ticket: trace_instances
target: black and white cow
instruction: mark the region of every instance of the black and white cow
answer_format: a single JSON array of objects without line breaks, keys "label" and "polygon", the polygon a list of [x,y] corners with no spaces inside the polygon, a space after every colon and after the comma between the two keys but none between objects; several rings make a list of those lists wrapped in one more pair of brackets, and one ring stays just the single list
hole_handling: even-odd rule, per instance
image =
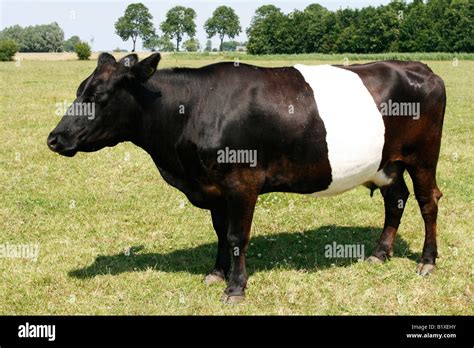
[{"label": "black and white cow", "polygon": [[[117,62],[113,56],[103,53],[94,72],[78,87],[76,99],[71,107],[88,103],[95,104],[95,117],[71,117],[68,112],[49,136],[47,142],[50,149],[62,155],[73,156],[79,151],[93,151],[125,141],[130,141],[149,152],[165,181],[183,192],[195,206],[210,210],[218,241],[217,259],[213,270],[206,278],[207,283],[228,279],[223,299],[232,303],[243,299],[247,280],[245,254],[249,240],[252,218],[258,195],[277,191],[326,196],[336,195],[360,185],[381,189],[385,205],[385,224],[378,244],[369,261],[381,261],[391,256],[395,237],[409,192],[402,175],[406,169],[413,180],[415,193],[425,224],[425,242],[417,272],[423,275],[432,273],[437,255],[436,228],[438,200],[442,195],[436,184],[436,172],[446,100],[444,82],[424,64],[417,62],[388,61],[348,66],[304,66],[265,68],[243,64],[219,63],[196,69],[178,68],[156,70],[161,55],[157,53],[139,62],[136,55],[130,55]],[[413,106],[409,112],[402,113],[404,105]],[[255,155],[253,161],[249,161],[248,150]]]}]

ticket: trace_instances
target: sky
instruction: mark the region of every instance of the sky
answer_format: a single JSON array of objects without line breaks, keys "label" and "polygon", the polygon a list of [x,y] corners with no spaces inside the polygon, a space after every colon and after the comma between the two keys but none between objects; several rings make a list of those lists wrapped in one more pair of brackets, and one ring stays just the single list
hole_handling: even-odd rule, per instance
[{"label": "sky", "polygon": [[[128,4],[137,2],[141,2],[148,7],[152,15],[155,28],[159,29],[159,24],[165,19],[166,13],[170,8],[179,5],[193,8],[197,15],[196,20],[197,32],[196,37],[204,48],[207,38],[203,26],[216,7],[223,5],[232,7],[240,18],[242,33],[235,40],[245,42],[247,38],[245,31],[249,26],[256,9],[264,4],[272,4],[280,8],[283,12],[288,13],[295,9],[303,10],[306,6],[312,3],[318,3],[330,10],[349,7],[358,8],[370,5],[375,6],[389,3],[391,0],[337,0],[333,1],[303,0],[287,0],[283,1],[273,0],[235,0],[231,1],[211,0],[201,0],[193,1],[187,0],[175,1],[171,0],[133,1],[101,0],[96,1],[86,0],[81,1],[67,0],[39,0],[35,1],[27,0],[0,0],[0,29],[17,24],[25,26],[57,22],[64,31],[66,39],[74,35],[90,43],[94,51],[110,51],[116,48],[131,50],[132,46],[131,40],[125,42],[115,34],[114,24],[118,18],[122,16]],[[219,39],[215,36],[212,40],[213,47],[217,48],[219,44]],[[142,49],[141,40],[137,44],[137,52]]]}]

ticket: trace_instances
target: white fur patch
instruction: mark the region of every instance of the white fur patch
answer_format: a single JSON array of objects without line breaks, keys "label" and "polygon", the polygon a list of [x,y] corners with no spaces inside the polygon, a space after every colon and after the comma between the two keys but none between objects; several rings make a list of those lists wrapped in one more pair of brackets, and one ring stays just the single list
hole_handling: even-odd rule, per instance
[{"label": "white fur patch", "polygon": [[310,194],[317,197],[336,195],[367,182],[382,182],[381,174],[377,172],[381,162],[385,129],[382,117],[372,96],[356,73],[340,68],[328,65],[311,66],[301,65],[295,65],[313,91],[319,114],[324,123],[327,134],[328,155],[332,173],[332,182],[326,190]]},{"label": "white fur patch", "polygon": [[387,185],[389,185],[392,181],[392,179],[386,175],[384,171],[383,170],[379,170],[371,179],[370,181],[374,183],[376,185],[380,187]]}]

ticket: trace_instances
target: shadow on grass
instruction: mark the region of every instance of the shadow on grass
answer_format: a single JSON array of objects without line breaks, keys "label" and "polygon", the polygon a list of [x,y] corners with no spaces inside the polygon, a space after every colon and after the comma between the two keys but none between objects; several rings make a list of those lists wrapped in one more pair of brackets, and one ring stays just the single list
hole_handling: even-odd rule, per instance
[{"label": "shadow on grass", "polygon": [[[279,268],[311,271],[318,271],[332,266],[345,267],[357,262],[357,258],[331,258],[325,257],[326,245],[352,244],[364,246],[365,257],[369,256],[375,247],[381,232],[381,228],[369,227],[342,227],[331,225],[301,232],[284,232],[269,236],[253,236],[247,255],[247,270],[249,274],[256,272]],[[152,269],[167,272],[186,272],[205,275],[211,270],[214,264],[217,242],[204,244],[194,247],[160,253],[146,253],[143,246],[132,247],[128,256],[123,251],[117,254],[104,256],[99,255],[93,263],[86,267],[69,272],[70,276],[82,279],[90,278],[100,275],[110,274],[114,275],[126,272],[137,272]],[[397,235],[394,248],[394,256],[399,257],[406,257],[416,261],[419,255],[412,252],[406,242]]]}]

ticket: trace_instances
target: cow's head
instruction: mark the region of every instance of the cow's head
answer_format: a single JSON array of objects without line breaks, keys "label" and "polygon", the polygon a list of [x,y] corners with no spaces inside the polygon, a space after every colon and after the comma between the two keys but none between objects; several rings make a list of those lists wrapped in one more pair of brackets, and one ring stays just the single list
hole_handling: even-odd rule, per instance
[{"label": "cow's head", "polygon": [[131,140],[132,134],[139,123],[139,107],[137,93],[144,87],[140,87],[155,73],[161,54],[156,53],[139,62],[135,54],[128,55],[117,62],[113,56],[107,53],[102,53],[99,57],[97,66],[93,73],[81,83],[76,93],[76,98],[54,130],[49,135],[47,141],[48,147],[53,151],[66,156],[73,156],[79,151],[92,152],[107,146],[113,146],[120,142]]}]

